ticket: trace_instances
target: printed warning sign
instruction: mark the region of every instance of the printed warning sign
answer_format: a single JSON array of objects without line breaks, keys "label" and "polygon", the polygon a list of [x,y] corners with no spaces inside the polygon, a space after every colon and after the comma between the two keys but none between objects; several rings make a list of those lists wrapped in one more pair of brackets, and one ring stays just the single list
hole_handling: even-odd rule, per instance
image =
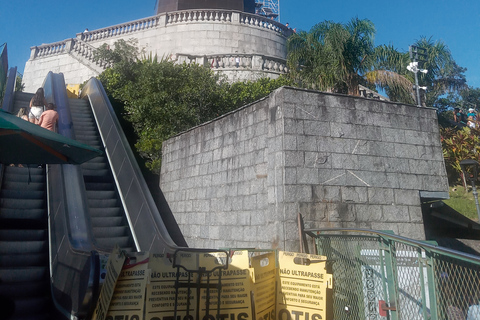
[{"label": "printed warning sign", "polygon": [[117,281],[112,299],[107,314],[107,319],[128,319],[132,320],[139,319],[143,319],[146,285],[149,272],[148,267],[149,257],[149,253],[128,253],[125,261]]},{"label": "printed warning sign", "polygon": [[255,318],[257,320],[275,320],[275,304],[276,300],[275,298],[276,290],[275,292],[276,276],[276,257],[274,251],[268,253],[255,256],[249,259],[252,272],[253,292],[253,299]]},{"label": "printed warning sign", "polygon": [[119,275],[125,260],[125,256],[120,250],[118,246],[116,246],[113,251],[110,255],[106,267],[106,271],[105,280],[102,286],[98,302],[92,318],[94,320],[103,320],[106,318],[107,312],[109,308],[110,302],[114,293],[114,289]]},{"label": "printed warning sign", "polygon": [[[203,276],[201,283],[205,286],[212,286],[209,290],[202,287],[200,301],[200,318],[204,319],[207,316],[212,319],[216,319],[218,314],[219,319],[240,320],[247,320],[252,319],[251,298],[250,292],[251,286],[248,251],[233,251],[229,258],[222,252],[205,253],[200,256],[200,264],[207,270],[214,270],[210,278]],[[222,267],[226,262],[227,257],[229,260],[227,269]],[[220,300],[218,294],[218,286],[220,280]]]},{"label": "printed warning sign", "polygon": [[[176,314],[181,319],[192,319],[195,314],[196,301],[195,290],[191,290],[188,295],[188,288],[181,288],[175,289],[175,285],[177,278],[177,268],[172,267],[173,259],[170,255],[164,254],[151,254],[149,264],[151,272],[150,282],[147,286],[146,309],[146,320],[173,319],[175,312],[175,306],[177,307]],[[178,279],[183,283],[195,283],[196,279],[195,275],[182,269],[178,272]],[[182,256],[183,259],[191,259],[189,267],[194,268],[198,268],[196,257],[193,257],[191,253],[182,253],[178,254],[189,256]]]},{"label": "printed warning sign", "polygon": [[325,269],[326,257],[306,254],[280,251],[278,255],[277,294],[277,306],[276,311],[278,320],[289,320],[293,319],[302,320],[314,320],[325,319],[326,293],[326,289],[331,287],[332,283],[332,279],[331,275],[327,274]]}]

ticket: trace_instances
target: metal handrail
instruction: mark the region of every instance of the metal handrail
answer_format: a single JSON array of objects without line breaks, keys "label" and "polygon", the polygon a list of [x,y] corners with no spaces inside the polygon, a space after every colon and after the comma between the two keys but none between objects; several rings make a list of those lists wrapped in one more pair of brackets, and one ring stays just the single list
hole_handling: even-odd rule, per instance
[{"label": "metal handrail", "polygon": [[10,68],[8,73],[7,80],[5,88],[5,94],[3,98],[2,107],[3,110],[9,112],[13,111],[14,97],[16,82],[17,67],[14,67]]},{"label": "metal handrail", "polygon": [[[52,290],[52,298],[57,309],[68,317],[84,318],[93,311],[98,291],[100,275],[99,254],[95,244],[88,213],[88,207],[84,193],[83,180],[79,167],[74,165],[57,165],[47,165],[47,190],[49,219],[50,259],[50,275]],[[50,72],[47,76],[43,85],[47,100],[56,103],[59,116],[59,133],[67,137],[74,138],[71,117],[69,111],[64,79],[62,74],[54,74]]]},{"label": "metal handrail", "polygon": [[444,255],[465,261],[476,264],[480,264],[480,257],[466,253],[438,246],[433,245],[425,242],[404,237],[390,233],[374,230],[369,229],[329,228],[323,228],[319,229],[306,229],[303,231],[315,239],[319,236],[327,236],[331,235],[323,234],[315,234],[315,232],[340,232],[363,233],[373,234],[382,237],[382,238],[394,240],[411,246],[415,246],[432,252]]}]

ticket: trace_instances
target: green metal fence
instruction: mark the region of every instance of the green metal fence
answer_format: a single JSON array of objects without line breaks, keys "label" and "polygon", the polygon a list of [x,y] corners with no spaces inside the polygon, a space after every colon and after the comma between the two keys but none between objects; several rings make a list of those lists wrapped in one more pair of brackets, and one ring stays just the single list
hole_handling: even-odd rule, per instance
[{"label": "green metal fence", "polygon": [[330,298],[331,318],[336,320],[345,319],[363,319],[368,320],[379,319],[449,319],[480,319],[480,305],[477,314],[473,305],[479,305],[480,291],[480,257],[470,255],[387,233],[370,230],[344,229],[311,229],[304,232],[313,238],[317,253],[328,257],[329,263],[327,272],[333,274],[333,291]]}]

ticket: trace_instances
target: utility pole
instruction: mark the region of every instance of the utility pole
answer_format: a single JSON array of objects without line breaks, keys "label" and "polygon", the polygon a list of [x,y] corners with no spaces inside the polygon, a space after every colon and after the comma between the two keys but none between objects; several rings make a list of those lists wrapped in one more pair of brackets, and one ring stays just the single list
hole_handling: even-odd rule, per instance
[{"label": "utility pole", "polygon": [[419,68],[419,63],[424,63],[427,59],[427,53],[426,49],[416,46],[409,46],[410,59],[413,60],[407,67],[407,71],[408,70],[414,73],[415,77],[415,84],[416,94],[417,106],[420,107],[421,105],[420,93],[420,89],[426,90],[428,87],[420,87],[418,83],[418,73],[419,71],[425,74],[429,71],[428,70]]}]

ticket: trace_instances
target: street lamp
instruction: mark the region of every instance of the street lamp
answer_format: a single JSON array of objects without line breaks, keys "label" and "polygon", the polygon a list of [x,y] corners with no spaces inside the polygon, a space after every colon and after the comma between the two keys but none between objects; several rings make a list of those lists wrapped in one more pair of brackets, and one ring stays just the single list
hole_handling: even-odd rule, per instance
[{"label": "street lamp", "polygon": [[469,159],[466,160],[462,160],[461,159],[460,164],[464,177],[470,181],[472,185],[472,193],[474,196],[476,206],[477,214],[479,218],[479,224],[480,222],[480,207],[478,199],[478,193],[476,187],[476,182],[478,175],[478,171],[480,165],[477,161]]},{"label": "street lamp", "polygon": [[[428,88],[426,87],[420,87],[418,83],[418,72],[421,72],[425,74],[428,73],[428,70],[419,68],[419,59],[422,63],[423,62],[425,61],[427,56],[425,47],[423,48],[415,46],[410,46],[409,50],[410,54],[410,58],[414,61],[407,66],[407,69],[415,74],[415,85],[417,102],[417,106],[421,106],[420,96],[419,89],[425,90]],[[421,60],[418,58],[421,58],[425,60]]]}]

